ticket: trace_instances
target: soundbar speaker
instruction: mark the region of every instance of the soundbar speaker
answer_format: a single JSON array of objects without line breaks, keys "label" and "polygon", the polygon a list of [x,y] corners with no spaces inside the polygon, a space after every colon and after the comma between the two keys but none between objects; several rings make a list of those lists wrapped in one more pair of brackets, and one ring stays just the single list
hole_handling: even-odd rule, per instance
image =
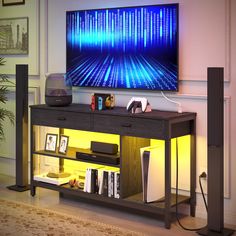
[{"label": "soundbar speaker", "polygon": [[207,226],[197,232],[201,235],[218,236],[218,235],[227,236],[233,234],[233,230],[224,228],[224,68],[212,68],[212,67],[207,70],[207,129],[207,144],[208,148],[207,153],[208,177],[207,179],[208,189],[208,209]]},{"label": "soundbar speaker", "polygon": [[11,190],[19,191],[20,192],[24,191],[29,190],[28,177],[28,65],[16,65],[16,99],[15,97],[16,103],[16,115],[15,113],[16,119],[16,145],[15,149],[16,153],[16,184],[8,187]]},{"label": "soundbar speaker", "polygon": [[91,151],[94,152],[102,153],[107,154],[117,154],[118,150],[118,146],[117,144],[107,143],[101,142],[91,141]]}]

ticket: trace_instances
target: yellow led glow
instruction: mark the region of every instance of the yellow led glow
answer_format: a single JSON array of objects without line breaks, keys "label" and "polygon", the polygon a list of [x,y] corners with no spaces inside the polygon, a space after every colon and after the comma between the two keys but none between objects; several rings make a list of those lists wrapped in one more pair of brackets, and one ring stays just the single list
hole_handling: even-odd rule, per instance
[{"label": "yellow led glow", "polygon": [[[64,135],[69,136],[69,147],[84,148],[90,148],[91,142],[92,141],[104,142],[117,144],[120,150],[120,136],[115,134],[111,134],[95,132],[74,130],[68,129],[63,130]],[[190,186],[190,157],[191,147],[190,142],[191,136],[189,135],[177,137],[178,143],[179,171],[179,188],[185,190],[189,190]],[[74,161],[64,159],[64,171],[69,172],[73,174],[78,175],[78,173],[85,173],[87,168],[97,168],[95,169],[105,168],[106,170],[119,171],[119,168],[107,166],[84,162]],[[171,139],[171,185],[174,189],[176,185],[176,138]],[[150,142],[150,146],[158,146],[158,156],[161,156],[161,166],[165,167],[165,141],[161,140],[151,139]],[[59,163],[59,160],[55,158],[56,162]]]},{"label": "yellow led glow", "polygon": [[64,171],[72,174],[77,175],[77,173],[85,174],[86,169],[88,168],[97,169],[105,169],[111,171],[119,171],[119,168],[115,167],[108,166],[104,165],[97,164],[85,162],[76,161],[68,160],[64,160]]},{"label": "yellow led glow", "polygon": [[[68,129],[64,129],[62,134],[69,136],[69,142],[68,147],[84,148],[89,149],[92,141],[111,143],[117,144],[119,150],[120,144],[120,135],[102,133],[85,131],[74,130]],[[86,162],[80,162],[80,161],[64,159],[64,163],[63,168],[64,172],[71,173],[72,176],[85,175],[86,170],[87,168],[100,169],[105,169],[109,171],[114,171],[118,172],[121,170],[117,167],[114,167]],[[49,172],[59,172],[59,158],[57,158],[46,156],[40,156],[42,162],[41,165],[38,162],[37,171],[35,169],[35,174]],[[46,127],[43,133],[47,133],[49,132],[57,134],[59,133],[59,129],[51,128],[46,129]],[[43,148],[45,140],[41,145],[40,144],[42,150]]]},{"label": "yellow led glow", "polygon": [[[69,146],[73,147],[82,148],[90,148],[91,142],[92,141],[104,142],[109,143],[113,143],[118,145],[119,148],[120,144],[120,136],[118,135],[102,133],[85,131],[66,129],[64,129],[64,134],[69,136]],[[108,166],[95,164],[91,163],[74,161],[69,160],[65,160],[64,163],[64,170],[67,172],[73,173],[76,175],[85,173],[87,168],[102,169],[100,168],[113,171],[119,171],[119,168],[112,167]]]},{"label": "yellow led glow", "polygon": [[119,135],[103,133],[96,132],[82,131],[76,130],[64,129],[64,134],[69,136],[69,146],[73,147],[84,148],[90,148],[90,145],[91,141],[104,142],[109,143],[113,143],[118,145],[119,148],[120,144],[120,137]]},{"label": "yellow led glow", "polygon": [[[98,169],[98,170],[101,169],[109,171],[120,172],[119,167],[115,167],[97,164],[93,163],[77,161],[72,160],[64,159],[63,172],[68,173],[70,173],[72,177],[85,176],[85,173],[87,168]],[[59,171],[59,163],[60,159],[58,158],[51,157],[47,156],[40,156],[41,161],[45,160],[44,161],[45,165],[46,163],[46,167],[44,166],[40,166],[43,168],[40,168],[34,171],[34,174],[39,174],[51,172],[58,173]]]},{"label": "yellow led glow", "polygon": [[[179,188],[180,188],[184,190],[189,190],[190,182],[190,152],[191,148],[190,141],[191,136],[189,135],[185,135],[187,136],[182,136],[177,138],[178,142],[178,157],[179,177]],[[171,186],[174,188],[176,185],[176,138],[172,138],[174,139],[171,139]],[[158,146],[163,157],[162,159],[163,161],[163,165],[161,166],[164,166],[165,158],[165,141],[161,140],[157,140],[151,139],[151,146],[155,146],[156,145]]]}]

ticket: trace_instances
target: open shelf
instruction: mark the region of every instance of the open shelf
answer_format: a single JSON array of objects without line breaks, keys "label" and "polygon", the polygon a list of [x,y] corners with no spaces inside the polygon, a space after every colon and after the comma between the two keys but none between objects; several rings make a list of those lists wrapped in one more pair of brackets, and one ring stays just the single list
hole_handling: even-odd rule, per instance
[{"label": "open shelf", "polygon": [[94,200],[98,199],[101,201],[106,201],[115,202],[121,200],[121,199],[116,198],[112,198],[107,196],[91,193],[85,192],[81,189],[75,188],[76,187],[71,187],[69,184],[57,185],[40,181],[38,181],[34,180],[33,182],[34,186],[46,188],[52,190],[58,191],[62,193],[79,196],[80,197],[85,197],[90,199],[94,199]]},{"label": "open shelf", "polygon": [[[119,168],[121,166],[118,164],[113,164],[102,162],[95,160],[87,160],[77,159],[76,156],[76,152],[83,152],[84,149],[80,148],[70,147],[68,147],[68,150],[66,154],[62,154],[58,152],[58,148],[56,151],[57,152],[53,152],[42,150],[38,150],[33,152],[33,154],[41,155],[46,156],[52,157],[61,158],[69,160],[78,161],[83,162],[96,164],[110,166]],[[107,153],[106,156],[108,156]]]},{"label": "open shelf", "polygon": [[[152,207],[163,208],[164,210],[165,206],[165,198],[162,198],[154,202],[148,203],[144,203],[143,200],[143,193],[139,193],[132,196],[126,198],[125,200],[138,203],[139,204],[140,204],[148,205]],[[189,203],[190,199],[190,196],[178,195],[178,204],[185,203]],[[176,205],[176,194],[171,194],[171,207],[177,206]]]},{"label": "open shelf", "polygon": [[[128,207],[131,208],[142,211],[143,212],[150,213],[155,215],[159,213],[164,213],[165,209],[165,205],[164,198],[159,200],[160,201],[149,203],[144,203],[142,199],[142,193],[139,193],[126,198],[121,199],[113,198],[110,197],[97,194],[84,192],[83,190],[76,188],[70,187],[70,185],[69,184],[57,185],[39,181],[33,181],[34,185],[38,187],[41,187],[57,191],[64,194],[73,195],[78,197],[78,199],[83,198],[102,202],[104,204],[112,204],[116,206]],[[189,203],[190,201],[190,196],[178,195],[178,204],[185,203]],[[171,197],[171,207],[174,207],[176,204],[175,198],[176,194],[172,194]]]},{"label": "open shelf", "polygon": [[[147,215],[152,217],[161,216],[165,222],[165,226],[168,230],[171,226],[172,217],[171,216],[173,208],[177,204],[186,203],[190,204],[190,212],[191,216],[195,217],[196,198],[196,113],[188,112],[181,113],[155,110],[149,113],[134,114],[128,113],[125,107],[116,107],[111,110],[95,111],[91,111],[90,106],[86,104],[72,104],[67,107],[52,107],[45,105],[35,105],[31,106],[31,134],[30,132],[31,140],[31,182],[30,186],[31,190],[31,195],[35,197],[36,187],[46,188],[60,192],[60,197],[73,197],[73,199],[80,200],[110,207],[114,207],[118,209]],[[119,176],[119,187],[120,199],[97,194],[85,192],[77,188],[70,187],[69,184],[58,185],[34,179],[37,172],[42,173],[50,168],[54,168],[54,163],[57,169],[58,167],[57,159],[55,162],[50,158],[57,158],[59,161],[59,170],[73,169],[86,168],[92,164],[102,165],[101,168],[113,171],[113,167],[118,168]],[[142,193],[142,174],[140,153],[140,149],[152,145],[151,140],[159,140],[163,141],[163,156],[165,176],[164,174],[164,198],[152,203],[144,203]],[[190,196],[179,195],[177,203],[175,194],[171,194],[171,167],[172,149],[176,146],[171,144],[172,140],[185,135],[189,135],[189,140],[188,144],[189,150],[188,154],[190,171]],[[111,164],[98,161],[94,158],[93,160],[84,160],[76,158],[76,153],[81,152],[85,153],[81,147],[85,148],[89,146],[89,142],[94,139],[104,142],[112,142],[110,135],[115,135],[115,141],[119,146],[119,150],[120,164]],[[70,145],[76,147],[69,147],[66,154],[59,153],[57,148],[56,152],[50,152],[37,148],[41,143],[41,126],[44,133],[45,133],[44,127],[51,129],[57,128],[57,133],[66,135],[70,137]],[[66,160],[77,161],[78,165],[77,164]],[[157,180],[156,188],[160,187]],[[78,131],[82,136],[77,135]],[[96,132],[98,134],[95,139]]]}]

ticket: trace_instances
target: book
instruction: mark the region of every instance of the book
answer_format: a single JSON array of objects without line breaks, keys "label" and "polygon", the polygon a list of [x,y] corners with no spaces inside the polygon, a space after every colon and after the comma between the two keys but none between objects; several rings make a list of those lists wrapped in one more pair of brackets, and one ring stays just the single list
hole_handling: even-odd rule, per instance
[{"label": "book", "polygon": [[108,196],[108,171],[104,170],[103,173],[103,184],[102,189],[103,187],[102,193],[103,191],[102,195],[104,196]]},{"label": "book", "polygon": [[108,174],[108,197],[114,197],[114,173],[113,171],[109,171]]},{"label": "book", "polygon": [[120,198],[120,174],[119,172],[115,172],[114,175],[114,198]]},{"label": "book", "polygon": [[98,194],[101,195],[103,194],[103,184],[104,178],[103,177],[104,171],[103,170],[99,170],[98,175]]},{"label": "book", "polygon": [[97,193],[98,189],[98,170],[96,169],[91,169],[91,180],[90,178],[91,184],[91,193]]},{"label": "book", "polygon": [[88,180],[88,169],[86,169],[85,178],[84,184],[84,188],[83,191],[86,192],[87,192],[87,188],[88,182],[87,184]]},{"label": "book", "polygon": [[91,168],[87,168],[86,170],[85,181],[84,186],[84,190],[82,191],[86,192],[91,193],[92,181],[91,182],[92,176],[92,172]]}]

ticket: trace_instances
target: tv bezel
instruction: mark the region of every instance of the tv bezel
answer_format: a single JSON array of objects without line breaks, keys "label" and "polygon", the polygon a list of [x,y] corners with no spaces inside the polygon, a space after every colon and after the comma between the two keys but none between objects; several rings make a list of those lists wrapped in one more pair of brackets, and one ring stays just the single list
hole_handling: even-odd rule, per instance
[{"label": "tv bezel", "polygon": [[167,90],[155,89],[135,88],[116,88],[112,87],[92,86],[76,86],[72,85],[73,87],[77,87],[81,89],[90,89],[113,90],[119,90],[130,91],[149,92],[162,92],[160,91],[166,92],[170,92],[174,93],[175,92],[179,92],[179,44],[179,3],[166,3],[168,4],[162,3],[164,4],[152,4],[132,6],[126,6],[118,7],[120,6],[115,7],[101,8],[92,8],[84,9],[72,10],[66,11],[66,74],[67,72],[67,46],[67,14],[71,12],[87,11],[100,10],[108,10],[117,9],[130,8],[134,8],[162,6],[176,6],[177,22],[177,40],[176,38],[177,44],[177,86],[176,90]]}]

